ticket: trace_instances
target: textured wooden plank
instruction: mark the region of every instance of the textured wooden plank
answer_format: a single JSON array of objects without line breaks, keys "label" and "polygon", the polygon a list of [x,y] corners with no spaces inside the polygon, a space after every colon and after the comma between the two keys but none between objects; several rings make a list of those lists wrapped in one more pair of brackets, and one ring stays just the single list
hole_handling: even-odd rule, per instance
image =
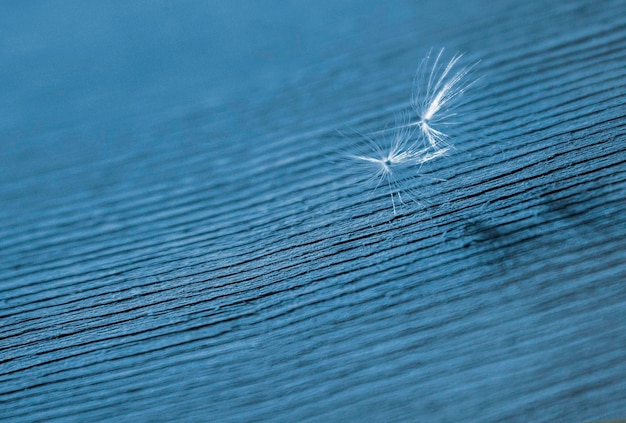
[{"label": "textured wooden plank", "polygon": [[[626,7],[620,0],[510,4],[472,21],[453,16],[445,23],[408,25],[418,8],[394,16],[402,30],[363,49],[332,57],[304,68],[278,86],[186,110],[141,114],[121,130],[114,121],[24,134],[23,142],[46,151],[65,144],[73,158],[33,158],[28,169],[17,171],[22,147],[8,146],[0,196],[4,205],[0,225],[0,421],[118,420],[297,421],[459,421],[581,421],[626,415],[626,285],[626,148],[624,94],[626,87]],[[393,114],[409,106],[412,71],[432,44],[468,52],[467,61],[480,59],[481,82],[468,93],[460,114],[464,124],[451,128],[455,152],[423,168],[445,182],[415,179],[420,204],[402,206],[395,218],[385,190],[372,191],[331,159],[350,144],[336,129],[380,130],[393,123]],[[81,141],[100,137],[103,141],[84,148]]]}]

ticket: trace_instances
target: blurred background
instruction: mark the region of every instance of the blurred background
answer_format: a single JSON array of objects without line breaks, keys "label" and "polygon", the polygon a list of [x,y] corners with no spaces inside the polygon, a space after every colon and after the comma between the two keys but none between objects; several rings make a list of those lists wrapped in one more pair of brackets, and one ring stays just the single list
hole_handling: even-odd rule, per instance
[{"label": "blurred background", "polygon": [[[222,2],[191,0],[177,2],[133,0],[129,1],[29,1],[3,1],[0,17],[1,98],[0,127],[4,132],[51,129],[93,121],[106,121],[178,107],[192,109],[194,105],[218,103],[234,96],[245,99],[248,92],[263,88],[277,90],[293,82],[304,69],[332,57],[365,49],[374,44],[420,30],[425,36],[419,43],[435,42],[441,30],[470,22],[508,7],[505,1],[488,7],[486,2],[445,1],[445,6],[434,0],[419,1],[397,0],[385,2],[351,0],[310,2],[300,0],[263,3],[247,0]],[[433,39],[425,37],[433,31]]]}]

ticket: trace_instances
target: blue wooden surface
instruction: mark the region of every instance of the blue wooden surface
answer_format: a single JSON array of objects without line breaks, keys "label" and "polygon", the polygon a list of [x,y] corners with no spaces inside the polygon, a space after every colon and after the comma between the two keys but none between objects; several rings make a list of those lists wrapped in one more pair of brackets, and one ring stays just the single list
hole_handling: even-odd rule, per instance
[{"label": "blue wooden surface", "polygon": [[[472,2],[294,2],[275,10],[242,0],[218,5],[190,0],[173,4],[140,2],[10,2],[0,6],[0,143],[0,421],[579,421],[626,416],[626,131],[626,4],[622,1]],[[446,181],[417,178],[413,187],[420,201],[402,206],[394,218],[387,192],[364,186],[336,156],[350,147],[350,140],[336,131],[374,131],[390,127],[397,112],[409,106],[413,72],[430,47],[466,52],[467,63],[481,60],[476,72],[481,78],[458,111],[462,124],[450,127],[454,153],[426,165],[423,171]]]}]

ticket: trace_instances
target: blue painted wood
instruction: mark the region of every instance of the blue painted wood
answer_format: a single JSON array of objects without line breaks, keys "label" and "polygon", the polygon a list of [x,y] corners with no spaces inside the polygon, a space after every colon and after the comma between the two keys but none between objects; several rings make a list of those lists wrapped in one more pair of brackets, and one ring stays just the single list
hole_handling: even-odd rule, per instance
[{"label": "blue painted wood", "polygon": [[[77,6],[4,5],[3,87],[8,101],[1,107],[0,204],[0,421],[581,421],[626,416],[626,219],[626,148],[624,95],[626,87],[626,5],[623,1],[577,1],[569,2],[426,2],[417,6],[394,0],[384,7],[364,2],[297,4],[281,11],[203,5],[192,1],[174,7],[133,2],[118,22],[119,4]],[[378,131],[393,126],[394,114],[409,107],[414,69],[430,47],[467,52],[465,64],[481,60],[474,74],[482,77],[458,109],[461,124],[449,127],[454,152],[424,166],[423,171],[443,181],[419,177],[409,182],[420,202],[402,205],[394,218],[388,192],[365,185],[337,155],[353,147],[351,139],[338,133]],[[70,44],[71,29],[50,30],[59,22],[72,23],[83,44]]]}]

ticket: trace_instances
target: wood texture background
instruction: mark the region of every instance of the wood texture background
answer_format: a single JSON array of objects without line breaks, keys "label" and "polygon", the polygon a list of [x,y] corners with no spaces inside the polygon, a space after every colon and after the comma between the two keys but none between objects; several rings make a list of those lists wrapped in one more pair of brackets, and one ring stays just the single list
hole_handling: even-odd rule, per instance
[{"label": "wood texture background", "polygon": [[[398,13],[400,31],[367,46],[307,65],[270,86],[184,108],[157,106],[155,111],[140,110],[124,123],[81,121],[55,129],[30,128],[3,132],[0,240],[0,421],[476,421],[573,422],[626,416],[626,2],[625,1],[511,2],[475,19],[452,19],[429,25],[424,16]],[[468,92],[459,112],[464,124],[452,127],[453,153],[430,164],[424,171],[446,182],[419,178],[414,181],[421,203],[404,205],[395,219],[385,190],[372,190],[331,159],[347,146],[337,129],[380,130],[393,123],[393,115],[409,105],[412,73],[430,47],[467,52],[468,63],[479,59],[480,84]]]}]

